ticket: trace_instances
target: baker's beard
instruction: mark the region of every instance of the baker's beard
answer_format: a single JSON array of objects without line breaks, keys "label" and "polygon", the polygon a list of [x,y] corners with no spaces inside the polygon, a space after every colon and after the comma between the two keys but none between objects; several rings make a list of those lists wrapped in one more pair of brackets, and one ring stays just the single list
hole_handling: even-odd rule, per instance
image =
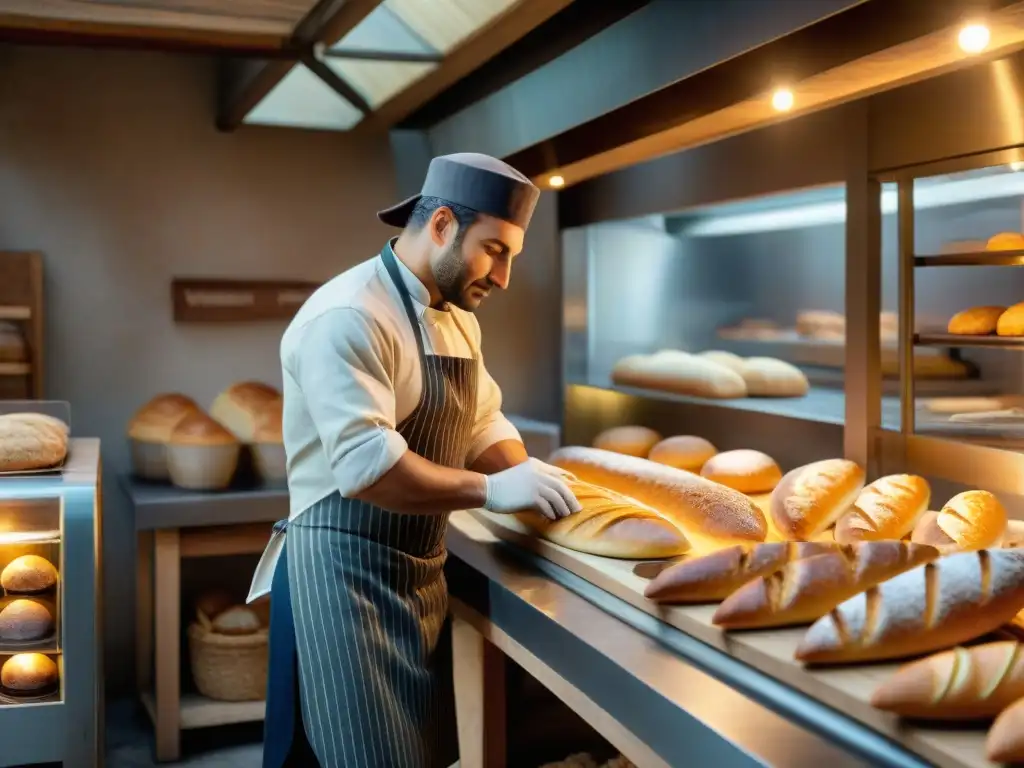
[{"label": "baker's beard", "polygon": [[466,265],[461,254],[461,241],[456,239],[434,264],[432,268],[433,277],[442,300],[463,310],[473,312],[479,305],[480,301],[469,295],[474,284],[466,282]]}]

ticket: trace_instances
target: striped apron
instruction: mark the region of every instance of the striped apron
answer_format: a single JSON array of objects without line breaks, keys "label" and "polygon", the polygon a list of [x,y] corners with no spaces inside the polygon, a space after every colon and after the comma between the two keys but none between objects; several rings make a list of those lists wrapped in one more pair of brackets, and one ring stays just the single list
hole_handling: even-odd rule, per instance
[{"label": "striped apron", "polygon": [[[335,492],[276,528],[279,535],[287,533],[271,587],[270,663],[263,768],[318,765],[322,768],[446,768],[458,759],[447,607],[447,587],[444,579],[446,515],[408,515],[393,513]],[[427,355],[412,302],[389,245],[381,256],[397,289],[416,339],[423,380],[420,403],[397,428],[414,453],[440,465],[463,469],[470,444],[477,399],[477,359]]]}]

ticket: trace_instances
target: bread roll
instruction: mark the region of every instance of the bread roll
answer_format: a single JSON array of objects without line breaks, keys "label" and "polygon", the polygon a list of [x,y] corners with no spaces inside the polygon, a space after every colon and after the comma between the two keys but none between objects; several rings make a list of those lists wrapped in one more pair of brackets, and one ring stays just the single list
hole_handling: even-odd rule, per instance
[{"label": "bread roll", "polygon": [[937,558],[940,554],[934,548],[898,541],[873,541],[856,543],[848,548],[792,562],[781,569],[747,584],[728,597],[719,607],[713,617],[712,622],[727,629],[761,628],[808,624],[823,616],[847,599],[896,575]]},{"label": "bread roll", "polygon": [[668,566],[650,581],[644,591],[644,597],[657,603],[668,604],[706,603],[720,601],[751,580],[778,570],[788,563],[837,549],[837,545],[826,543],[809,543],[766,542],[749,547],[738,545],[722,549],[701,557],[689,559]]},{"label": "bread roll", "polygon": [[128,427],[128,436],[132,439],[148,443],[166,444],[175,426],[188,415],[200,412],[199,406],[190,398],[182,394],[170,393],[156,396],[138,409],[129,422]]},{"label": "bread roll", "polygon": [[212,630],[218,633],[229,635],[239,635],[252,634],[261,629],[261,623],[258,615],[249,608],[242,606],[234,606],[218,614],[212,621]]},{"label": "bread roll", "polygon": [[742,376],[746,385],[748,397],[801,397],[807,394],[810,387],[808,379],[799,368],[781,360],[765,357],[752,357],[745,360],[743,364]]},{"label": "bread roll", "polygon": [[668,351],[647,357],[633,356],[620,360],[613,369],[611,376],[614,384],[659,390],[684,395],[709,398],[740,398],[746,396],[746,386],[742,377],[727,367],[695,355]]},{"label": "bread roll", "polygon": [[657,432],[646,427],[640,426],[623,426],[609,429],[600,433],[594,438],[593,447],[614,452],[643,458],[647,457],[650,451],[662,438]]},{"label": "bread roll", "polygon": [[208,622],[212,622],[215,618],[232,606],[235,602],[229,593],[225,590],[218,589],[203,594],[196,600],[196,613]]},{"label": "bread roll", "polygon": [[744,362],[743,358],[730,352],[715,350],[710,350],[698,353],[698,356],[715,363],[723,366],[743,376]]},{"label": "bread roll", "polygon": [[737,492],[687,472],[643,459],[585,447],[567,447],[557,450],[550,458],[549,462],[574,474],[578,479],[623,493],[655,509],[682,527],[684,531],[727,540],[763,541],[767,533],[767,526],[763,513],[749,498]]},{"label": "bread roll", "polygon": [[866,486],[859,495],[852,508],[837,521],[834,535],[837,542],[845,544],[861,541],[898,540],[908,535],[928,508],[930,501],[930,487],[925,479],[914,475],[889,475],[881,478]]},{"label": "bread roll", "polygon": [[45,639],[54,632],[54,619],[49,606],[38,600],[17,598],[0,605],[0,641],[9,642],[30,642]]},{"label": "bread roll", "polygon": [[1024,235],[1013,232],[1001,232],[989,238],[986,244],[986,249],[990,251],[1024,250]]},{"label": "bread roll", "polygon": [[234,384],[218,395],[210,409],[210,415],[232,433],[239,442],[246,444],[256,443],[256,435],[261,414],[283,396],[275,389],[261,382],[246,381]]},{"label": "bread roll", "polygon": [[934,720],[968,720],[994,717],[1013,702],[1024,697],[1024,659],[1019,642],[991,642],[969,648],[959,647],[904,665],[874,692],[871,701],[872,706],[904,717]]},{"label": "bread roll", "polygon": [[1012,337],[1024,336],[1024,303],[1018,303],[1008,308],[999,318],[997,322],[996,332],[999,336]]},{"label": "bread roll", "polygon": [[754,494],[771,492],[782,478],[781,470],[772,458],[758,451],[741,449],[719,453],[704,464],[701,470],[701,476],[745,494]]},{"label": "bread roll", "polygon": [[30,554],[18,557],[11,561],[0,573],[0,587],[10,594],[35,594],[44,592],[56,586],[58,577],[57,569],[45,558]]},{"label": "bread roll", "polygon": [[970,308],[957,313],[950,320],[947,327],[948,334],[963,335],[987,335],[995,333],[999,317],[1006,311],[1006,307],[998,306],[981,306]]},{"label": "bread roll", "polygon": [[809,663],[850,662],[902,658],[952,647],[982,636],[1009,622],[1024,605],[1024,549],[994,549],[953,554],[901,574],[848,600],[820,619],[810,628],[796,652],[797,659]]},{"label": "bread roll", "polygon": [[695,473],[699,472],[705,463],[718,452],[715,446],[703,438],[695,436],[682,435],[667,438],[656,444],[650,451],[648,457],[650,461]]},{"label": "bread roll", "polygon": [[55,467],[62,463],[66,457],[68,448],[68,426],[61,421],[43,414],[31,413],[13,413],[0,415],[0,472],[20,472]]},{"label": "bread roll", "polygon": [[935,518],[935,526],[956,545],[951,549],[964,550],[978,550],[996,545],[1001,541],[1007,526],[1007,513],[997,498],[988,491],[974,490],[958,494],[948,501]]},{"label": "bread roll", "polygon": [[520,519],[547,539],[561,546],[589,554],[626,559],[655,559],[679,556],[689,550],[689,543],[682,531],[661,513],[627,496],[586,482],[571,481],[570,486],[583,509],[578,513],[552,522],[534,512],[519,514]]},{"label": "bread roll", "polygon": [[187,416],[178,423],[171,432],[169,440],[169,445],[208,446],[232,445],[237,444],[237,440],[232,433],[215,420],[200,411]]},{"label": "bread roll", "polygon": [[832,459],[815,462],[792,470],[785,475],[773,491],[770,504],[771,515],[776,528],[783,537],[792,540],[809,540],[825,531],[854,504],[864,484],[864,470],[854,462],[842,459]]},{"label": "bread roll", "polygon": [[1017,763],[1024,762],[1024,699],[1019,699],[1003,711],[996,719],[989,731],[986,741],[986,756],[992,763]]},{"label": "bread roll", "polygon": [[37,653],[22,653],[9,657],[0,668],[0,684],[10,693],[25,695],[37,694],[55,686],[58,681],[58,670],[54,661],[45,655]]}]

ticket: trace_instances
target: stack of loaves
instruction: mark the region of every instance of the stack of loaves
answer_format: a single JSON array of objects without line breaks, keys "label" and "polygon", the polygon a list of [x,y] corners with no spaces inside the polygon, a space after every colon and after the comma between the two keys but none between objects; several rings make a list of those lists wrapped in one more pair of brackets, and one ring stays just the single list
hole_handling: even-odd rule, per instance
[{"label": "stack of loaves", "polygon": [[262,480],[280,480],[284,473],[284,455],[281,432],[282,397],[276,389],[259,382],[241,382],[232,385],[216,398],[208,414],[192,399],[182,394],[163,394],[152,399],[135,413],[128,425],[135,474],[143,479],[172,482],[176,486],[196,490],[218,490],[226,488],[235,476],[243,448],[251,449],[255,465]]},{"label": "stack of loaves", "polygon": [[718,399],[728,399],[748,397],[803,397],[809,389],[808,379],[798,368],[784,361],[767,357],[742,358],[727,352],[713,350],[694,354],[671,350],[663,350],[650,355],[633,355],[620,359],[612,369],[611,380],[617,385],[664,391],[675,394]]},{"label": "stack of loaves", "polygon": [[1024,336],[1024,303],[1019,303],[1009,307],[993,305],[972,307],[957,313],[948,321],[947,332],[953,335],[1019,337]]},{"label": "stack of loaves", "polygon": [[66,459],[69,445],[69,427],[62,420],[40,413],[20,412],[0,415],[0,472],[16,473],[54,469],[60,467]]}]

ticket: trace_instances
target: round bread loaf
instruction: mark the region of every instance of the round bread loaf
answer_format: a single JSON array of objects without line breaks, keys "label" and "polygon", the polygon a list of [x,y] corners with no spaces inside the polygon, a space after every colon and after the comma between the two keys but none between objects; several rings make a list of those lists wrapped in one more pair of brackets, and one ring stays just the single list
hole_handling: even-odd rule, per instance
[{"label": "round bread loaf", "polygon": [[742,376],[746,385],[748,396],[755,397],[801,397],[807,394],[810,387],[808,379],[800,369],[789,363],[778,359],[763,357],[752,357],[745,360],[743,364]]},{"label": "round bread loaf", "polygon": [[769,455],[753,450],[741,449],[719,453],[707,461],[703,466],[700,473],[704,477],[745,494],[767,493],[773,490],[781,479],[782,473],[776,462]]},{"label": "round bread loaf", "polygon": [[44,592],[54,587],[58,579],[57,569],[45,558],[31,554],[18,557],[10,562],[0,573],[0,587],[12,594],[34,594]]},{"label": "round bread loaf", "polygon": [[39,600],[18,598],[7,602],[0,607],[0,640],[10,642],[26,642],[42,640],[52,634],[54,627],[54,619],[49,607]]},{"label": "round bread loaf", "polygon": [[1002,232],[992,236],[988,240],[986,244],[986,249],[992,251],[1019,250],[1024,250],[1024,235],[1012,232]]},{"label": "round bread loaf", "polygon": [[258,434],[267,423],[269,410],[269,424],[273,424],[276,413],[280,413],[282,396],[278,390],[262,382],[244,381],[232,385],[218,395],[210,409],[210,415],[232,433],[240,443],[250,444],[258,441]]},{"label": "round bread loaf", "polygon": [[851,544],[858,541],[899,540],[911,533],[930,503],[930,486],[923,477],[903,474],[882,477],[865,487],[858,496],[851,510],[842,516],[836,524],[834,535],[836,541],[841,544]]},{"label": "round bread loaf", "polygon": [[187,415],[177,424],[171,432],[168,443],[172,445],[191,445],[208,446],[237,444],[237,440],[233,434],[222,426],[219,422],[202,412],[198,411]]},{"label": "round bread loaf", "polygon": [[228,635],[242,635],[256,633],[262,626],[258,615],[249,608],[242,606],[234,606],[222,612],[213,619],[212,627],[215,632]]},{"label": "round bread loaf", "polygon": [[10,657],[0,669],[0,684],[11,693],[28,695],[40,692],[56,685],[58,681],[58,671],[57,666],[52,659],[45,655],[37,653],[22,653]]},{"label": "round bread loaf", "polygon": [[55,467],[64,461],[67,454],[69,429],[66,424],[58,419],[43,414],[31,413],[13,413],[0,415],[0,472],[12,472],[25,471]]},{"label": "round bread loaf", "polygon": [[613,382],[620,385],[659,390],[688,396],[712,398],[738,398],[746,396],[746,386],[741,376],[727,367],[701,357],[680,352],[666,350],[651,356],[630,356],[617,362],[611,374]]},{"label": "round bread loaf", "polygon": [[1002,306],[979,306],[967,309],[957,313],[950,320],[947,327],[948,334],[963,335],[989,335],[996,332],[998,321],[1007,308]]},{"label": "round bread loaf", "polygon": [[785,474],[771,495],[770,508],[773,521],[778,532],[788,540],[809,540],[825,531],[854,504],[864,484],[864,470],[854,462],[842,459],[831,459],[816,462],[794,469]]},{"label": "round bread loaf", "polygon": [[691,472],[698,473],[706,461],[717,454],[717,450],[713,444],[701,437],[685,435],[680,435],[667,438],[652,447],[647,457],[650,461]]},{"label": "round bread loaf", "polygon": [[996,331],[999,336],[1014,337],[1024,336],[1024,303],[1018,303],[1008,308],[998,319]]},{"label": "round bread loaf", "polygon": [[142,442],[163,444],[169,441],[171,433],[178,423],[188,415],[200,412],[199,406],[190,398],[184,395],[175,393],[168,393],[158,395],[139,408],[128,423],[128,436],[132,439]]},{"label": "round bread loaf", "polygon": [[640,458],[584,447],[565,447],[552,454],[549,462],[570,472],[580,480],[619,492],[653,508],[683,528],[685,534],[695,533],[710,537],[728,540],[763,541],[767,534],[767,526],[763,513],[751,500],[742,494],[688,472]]},{"label": "round bread loaf", "polygon": [[710,350],[698,353],[698,356],[716,363],[742,375],[744,367],[744,359],[741,357],[730,352],[715,350]]},{"label": "round bread loaf", "polygon": [[939,529],[957,544],[960,550],[979,550],[994,546],[1002,541],[1007,525],[1007,514],[1002,504],[992,493],[981,490],[973,490],[958,494],[948,501],[936,516],[936,524]]},{"label": "round bread loaf", "polygon": [[207,620],[212,622],[216,617],[235,604],[235,600],[231,596],[226,590],[215,590],[202,594],[196,601],[196,608],[197,614],[202,614]]},{"label": "round bread loaf", "polygon": [[593,447],[614,452],[643,458],[647,457],[652,447],[662,439],[661,435],[651,429],[641,426],[623,426],[609,429],[600,433],[594,438]]}]

